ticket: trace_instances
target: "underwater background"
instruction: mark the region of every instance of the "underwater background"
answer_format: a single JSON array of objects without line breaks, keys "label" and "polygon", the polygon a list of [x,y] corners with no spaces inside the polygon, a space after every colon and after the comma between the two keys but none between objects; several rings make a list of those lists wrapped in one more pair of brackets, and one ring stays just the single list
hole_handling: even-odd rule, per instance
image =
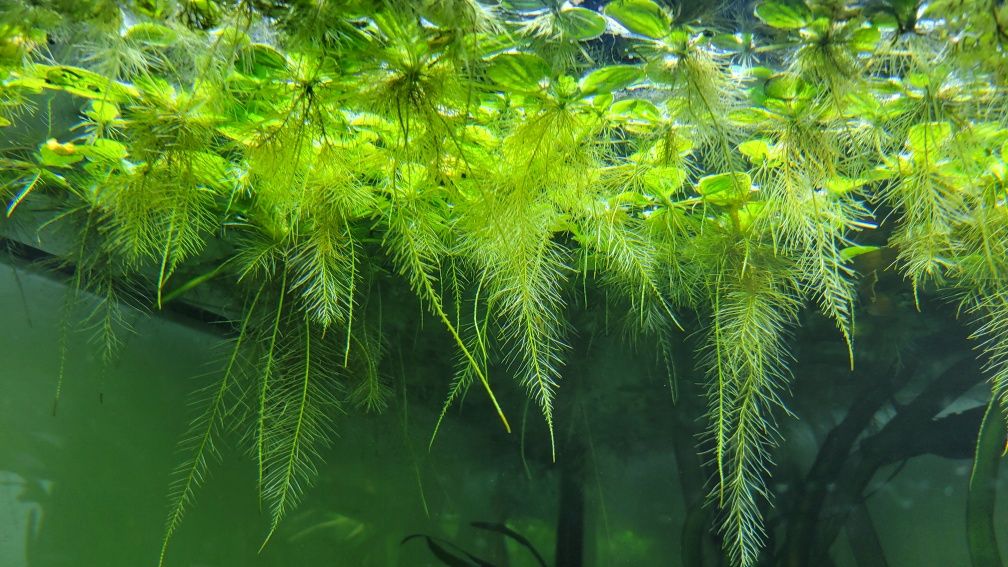
[{"label": "underwater background", "polygon": [[[67,353],[68,375],[57,416],[52,414],[53,380],[59,361],[51,348],[58,340],[67,291],[63,282],[7,259],[0,274],[0,309],[7,323],[0,340],[9,360],[0,376],[0,404],[0,565],[15,567],[99,565],[129,567],[148,562],[161,541],[165,490],[178,459],[177,442],[191,409],[187,403],[192,390],[211,383],[222,356],[220,331],[181,315],[154,318],[136,311],[128,316],[134,330],[115,366],[104,370],[85,334],[73,334]],[[239,454],[228,450],[207,481],[205,492],[178,534],[176,564],[194,567],[388,565],[441,565],[419,541],[400,543],[409,534],[421,533],[444,538],[501,565],[538,565],[521,546],[469,525],[473,520],[504,523],[528,537],[548,559],[554,546],[558,509],[558,474],[544,453],[524,471],[519,440],[489,427],[474,430],[461,423],[445,428],[433,450],[427,452],[428,431],[439,406],[408,397],[405,407],[399,399],[381,416],[344,416],[315,487],[269,548],[257,553],[262,521],[253,493],[256,479]],[[682,425],[666,408],[667,389],[650,409],[641,403],[632,417],[614,416],[592,423],[591,465],[585,477],[585,566],[691,565],[681,554],[684,523],[698,509],[698,494],[684,495],[676,455],[692,452],[691,439],[664,434]],[[829,553],[834,565],[969,565],[965,529],[966,499],[977,420],[942,425],[950,455],[938,448],[879,467]],[[807,482],[800,477],[813,462],[826,434],[845,417],[857,381],[886,380],[885,376],[858,374],[822,392],[823,378],[797,389],[797,419],[788,420],[778,468],[790,474],[773,487],[784,497]],[[595,348],[590,380],[636,382],[643,388],[666,380],[659,371],[604,340]],[[972,355],[967,344],[954,342],[957,334],[931,321],[932,348],[925,375]],[[983,380],[974,376],[975,387],[956,399],[941,399],[942,416],[984,405]],[[441,373],[436,354],[407,348],[404,361],[414,373]],[[910,402],[927,381],[916,376],[899,396],[884,402],[875,429],[895,412],[890,404]],[[857,540],[866,531],[879,540],[871,558]],[[995,525],[1008,526],[1008,512],[999,505]],[[1008,490],[1008,476],[1001,470],[996,491]],[[813,353],[802,357],[812,373],[818,363]],[[606,402],[586,399],[586,412]],[[926,316],[918,314],[912,325],[927,325]],[[893,443],[914,444],[913,434]]]},{"label": "underwater background", "polygon": [[1008,512],[1003,505],[1008,409],[1008,4],[1000,0],[561,1],[557,0],[0,0],[0,289],[0,566],[380,566],[999,567],[1008,553]]}]

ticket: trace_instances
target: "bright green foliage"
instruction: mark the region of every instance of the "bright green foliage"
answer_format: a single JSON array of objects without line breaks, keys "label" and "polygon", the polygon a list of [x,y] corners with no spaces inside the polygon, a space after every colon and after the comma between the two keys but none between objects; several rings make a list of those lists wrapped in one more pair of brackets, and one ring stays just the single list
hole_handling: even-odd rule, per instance
[{"label": "bright green foliage", "polygon": [[[434,431],[477,381],[506,430],[511,409],[497,401],[508,375],[538,407],[553,437],[571,335],[570,311],[585,308],[621,314],[629,336],[648,335],[667,357],[686,309],[697,313],[706,379],[709,428],[700,448],[708,456],[718,533],[734,566],[759,563],[778,420],[790,379],[787,337],[803,309],[813,305],[833,321],[856,362],[856,275],[850,260],[886,242],[915,292],[955,298],[972,322],[999,400],[1008,408],[1008,132],[1005,91],[1008,7],[986,0],[917,3],[768,0],[756,3],[752,29],[736,32],[670,12],[652,0],[613,0],[599,12],[555,0],[411,2],[372,0],[71,2],[0,0],[0,128],[37,124],[47,97],[79,105],[81,121],[71,135],[44,133],[25,147],[5,147],[0,168],[7,217],[45,213],[43,236],[57,226],[72,238],[64,259],[75,268],[74,289],[98,291],[104,299],[89,319],[108,361],[115,355],[123,300],[159,307],[213,285],[235,299],[236,336],[219,382],[203,395],[174,484],[160,562],[170,562],[168,545],[226,435],[237,433],[256,464],[267,542],[315,478],[339,408],[352,405],[376,412],[386,405],[380,284],[399,277],[456,350],[457,373],[444,379],[446,401]],[[589,284],[604,291],[605,305],[582,306]],[[622,53],[605,43],[618,36]]]}]

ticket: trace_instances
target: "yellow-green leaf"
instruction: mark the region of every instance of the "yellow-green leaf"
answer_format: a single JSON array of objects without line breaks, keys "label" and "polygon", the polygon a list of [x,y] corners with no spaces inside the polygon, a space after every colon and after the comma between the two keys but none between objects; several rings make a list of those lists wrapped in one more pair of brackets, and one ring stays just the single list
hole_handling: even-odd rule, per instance
[{"label": "yellow-green leaf", "polygon": [[739,209],[737,213],[738,225],[739,230],[744,232],[748,230],[759,216],[764,212],[766,205],[765,201],[754,201],[747,203]]},{"label": "yellow-green leaf", "polygon": [[874,52],[881,40],[881,32],[875,27],[868,27],[866,28],[861,28],[853,32],[851,42],[851,47],[855,50],[861,52]]},{"label": "yellow-green leaf", "polygon": [[824,185],[827,191],[831,194],[837,196],[842,196],[852,191],[861,187],[865,184],[865,180],[858,178],[852,178],[841,176],[834,176],[826,181]]},{"label": "yellow-green leaf", "polygon": [[91,108],[86,111],[85,115],[95,122],[101,124],[107,124],[117,118],[120,114],[118,106],[113,103],[100,100],[92,100],[90,104]]},{"label": "yellow-green leaf", "polygon": [[597,38],[605,32],[607,25],[604,17],[592,10],[578,7],[562,9],[557,16],[557,23],[564,36],[576,40],[582,41]]},{"label": "yellow-green leaf", "polygon": [[643,184],[650,191],[668,197],[679,190],[681,188],[687,177],[686,171],[682,168],[673,166],[661,166],[648,169],[643,176]]},{"label": "yellow-green leaf", "polygon": [[500,86],[520,92],[532,92],[540,90],[550,74],[550,66],[546,61],[537,55],[526,53],[506,53],[496,56],[490,60],[486,75]]},{"label": "yellow-green leaf", "polygon": [[669,33],[671,26],[670,18],[660,6],[651,0],[615,0],[604,7],[604,13],[618,22],[629,31],[654,39],[659,39],[664,37]]},{"label": "yellow-green leaf", "polygon": [[754,165],[760,165],[768,163],[774,163],[779,159],[780,151],[772,142],[766,139],[756,139],[740,143],[738,147],[739,151]]},{"label": "yellow-green leaf", "polygon": [[731,53],[735,53],[741,51],[745,47],[740,34],[721,33],[714,36],[711,41],[714,46],[720,49]]},{"label": "yellow-green leaf", "polygon": [[39,163],[46,166],[63,168],[71,165],[83,159],[83,157],[77,150],[77,146],[72,143],[59,143],[55,138],[51,138],[39,147]]},{"label": "yellow-green leaf", "polygon": [[755,15],[762,21],[772,27],[780,29],[798,29],[804,27],[810,22],[812,15],[807,6],[801,2],[773,1],[766,1],[755,8]]},{"label": "yellow-green leaf", "polygon": [[116,162],[127,157],[128,153],[126,146],[117,141],[105,138],[98,138],[90,144],[77,147],[77,152],[93,161],[97,161],[101,160],[105,161]]},{"label": "yellow-green leaf", "polygon": [[628,65],[614,65],[600,68],[590,73],[581,79],[580,89],[585,96],[599,93],[609,93],[626,87],[642,79],[644,73],[639,67]]},{"label": "yellow-green leaf", "polygon": [[77,67],[61,65],[57,66],[43,65],[34,65],[32,70],[40,81],[39,85],[46,89],[62,90],[71,94],[91,99],[99,99],[110,102],[123,102],[139,95],[138,91],[132,86],[111,80],[97,73]]},{"label": "yellow-green leaf", "polygon": [[700,179],[695,190],[703,197],[705,202],[714,205],[726,207],[737,207],[741,205],[747,200],[752,189],[751,177],[745,172],[731,172],[727,173],[706,176]]},{"label": "yellow-green leaf", "polygon": [[155,47],[169,47],[177,41],[178,37],[178,33],[170,28],[162,25],[150,22],[142,22],[129,27],[124,34],[125,39]]},{"label": "yellow-green leaf", "polygon": [[858,256],[879,250],[880,246],[852,246],[841,249],[839,252],[840,256],[843,261],[848,261]]},{"label": "yellow-green leaf", "polygon": [[651,121],[658,121],[661,117],[659,110],[652,102],[642,99],[625,99],[614,103],[611,108],[611,112],[615,115],[626,120]]},{"label": "yellow-green leaf", "polygon": [[251,44],[241,51],[241,68],[244,73],[261,79],[277,75],[287,70],[287,60],[284,54],[271,46],[264,44]]},{"label": "yellow-green leaf", "polygon": [[612,104],[614,100],[614,96],[610,93],[604,93],[596,95],[592,98],[592,106],[595,108],[603,111],[609,108]]},{"label": "yellow-green leaf", "polygon": [[781,100],[788,100],[812,98],[815,93],[814,88],[798,75],[791,73],[781,73],[767,80],[764,86],[764,92],[769,97]]},{"label": "yellow-green leaf", "polygon": [[933,122],[914,125],[908,132],[907,145],[917,161],[925,160],[932,162],[938,159],[941,150],[951,137],[951,124],[944,122]]}]

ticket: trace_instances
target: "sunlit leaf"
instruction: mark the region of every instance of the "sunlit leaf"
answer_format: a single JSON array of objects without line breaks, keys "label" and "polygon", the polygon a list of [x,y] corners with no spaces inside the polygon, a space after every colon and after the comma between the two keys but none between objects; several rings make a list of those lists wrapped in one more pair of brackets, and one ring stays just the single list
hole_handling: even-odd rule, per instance
[{"label": "sunlit leaf", "polygon": [[671,22],[668,16],[660,6],[651,0],[615,0],[604,7],[604,13],[618,22],[629,31],[654,39],[659,39],[664,37],[670,32]]},{"label": "sunlit leaf", "polygon": [[612,104],[611,111],[613,114],[628,120],[651,121],[658,121],[661,117],[660,112],[656,106],[650,101],[642,99],[623,99]]},{"label": "sunlit leaf", "polygon": [[924,161],[933,162],[937,160],[942,149],[951,137],[951,125],[947,122],[931,122],[915,125],[908,131],[907,146],[913,154],[916,161]]},{"label": "sunlit leaf", "polygon": [[126,146],[117,141],[106,138],[98,138],[89,144],[77,146],[76,152],[92,160],[117,161],[128,156],[128,152]]},{"label": "sunlit leaf", "polygon": [[650,167],[643,176],[644,185],[647,189],[657,194],[669,197],[681,189],[687,178],[687,173],[683,168],[671,166]]},{"label": "sunlit leaf", "polygon": [[614,98],[612,93],[604,93],[593,96],[592,101],[592,106],[597,109],[604,110],[609,108],[613,104]]},{"label": "sunlit leaf", "polygon": [[743,172],[730,172],[721,174],[709,175],[701,178],[697,184],[696,190],[703,198],[705,202],[714,205],[726,207],[738,207],[747,200],[752,189],[752,181],[750,176]]},{"label": "sunlit leaf", "polygon": [[157,47],[169,47],[175,44],[178,39],[178,33],[174,30],[163,25],[150,22],[142,22],[129,27],[123,36],[128,40],[147,45]]},{"label": "sunlit leaf", "polygon": [[99,100],[91,100],[90,109],[84,113],[95,122],[101,124],[109,123],[118,118],[120,113],[118,106],[110,102]]},{"label": "sunlit leaf", "polygon": [[522,92],[532,92],[541,90],[550,73],[550,66],[546,61],[537,55],[526,53],[505,53],[491,59],[487,71],[487,76],[500,86]]},{"label": "sunlit leaf", "polygon": [[779,149],[772,144],[769,140],[763,139],[754,139],[739,144],[738,149],[752,164],[759,165],[776,162],[779,157],[780,153]]},{"label": "sunlit leaf", "polygon": [[609,93],[626,87],[642,79],[643,72],[639,67],[628,65],[615,65],[600,68],[590,73],[581,79],[580,89],[586,96],[598,93]]},{"label": "sunlit leaf", "polygon": [[582,41],[596,38],[603,34],[607,28],[605,18],[596,12],[585,8],[575,7],[562,9],[557,16],[557,22],[563,34],[569,38]]},{"label": "sunlit leaf", "polygon": [[804,27],[810,22],[812,15],[805,3],[798,2],[776,1],[766,1],[756,7],[755,13],[758,18],[769,26],[781,29],[796,29]]},{"label": "sunlit leaf", "polygon": [[825,187],[830,194],[837,196],[842,196],[865,185],[865,179],[834,176],[829,179],[824,183]]},{"label": "sunlit leaf", "polygon": [[843,261],[848,261],[858,256],[879,250],[880,246],[851,246],[843,248],[839,252],[840,256]]},{"label": "sunlit leaf", "polygon": [[56,139],[50,138],[47,142],[40,146],[39,151],[40,163],[45,166],[62,168],[67,167],[83,159],[83,157],[77,150],[77,146],[72,143],[59,143]]},{"label": "sunlit leaf", "polygon": [[77,67],[62,65],[53,66],[45,65],[35,65],[33,69],[37,78],[33,83],[48,89],[62,90],[68,93],[88,99],[100,99],[104,101],[118,103],[124,102],[138,95],[137,89],[132,86],[112,80],[94,72]]},{"label": "sunlit leaf", "polygon": [[262,79],[279,74],[287,69],[287,60],[284,54],[271,46],[264,44],[253,44],[246,47],[241,53],[241,68],[247,74]]},{"label": "sunlit leaf", "polygon": [[781,100],[807,99],[813,97],[815,93],[814,88],[798,75],[791,73],[782,73],[771,78],[765,83],[764,90],[765,94],[769,97]]},{"label": "sunlit leaf", "polygon": [[747,203],[738,210],[736,216],[738,220],[738,226],[739,230],[744,232],[748,230],[753,224],[764,212],[766,208],[766,201],[752,201]]},{"label": "sunlit leaf", "polygon": [[876,50],[881,39],[881,33],[877,27],[869,27],[867,28],[861,28],[853,32],[851,42],[851,46],[854,50],[862,52],[872,52]]},{"label": "sunlit leaf", "polygon": [[732,53],[740,51],[745,46],[738,34],[732,33],[719,33],[710,41],[718,48]]}]

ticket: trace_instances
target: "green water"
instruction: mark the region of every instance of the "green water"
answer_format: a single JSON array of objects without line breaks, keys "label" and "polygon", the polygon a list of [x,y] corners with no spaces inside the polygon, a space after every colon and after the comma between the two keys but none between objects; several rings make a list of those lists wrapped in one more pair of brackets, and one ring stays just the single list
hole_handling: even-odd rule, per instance
[{"label": "green water", "polygon": [[[85,331],[75,327],[68,335],[65,377],[56,415],[51,414],[59,363],[58,348],[66,291],[64,285],[32,272],[3,265],[0,274],[0,309],[7,323],[0,340],[8,362],[0,379],[0,565],[7,567],[80,566],[130,567],[156,564],[165,520],[170,473],[184,457],[175,449],[193,410],[186,405],[191,391],[213,383],[221,363],[221,336],[175,321],[134,312],[130,317],[133,329],[115,366],[103,371]],[[435,534],[487,555],[509,553],[511,565],[534,565],[525,550],[468,526],[470,521],[509,521],[550,557],[556,496],[556,474],[532,461],[528,476],[520,460],[520,435],[507,435],[488,428],[476,432],[450,418],[429,454],[426,445],[436,415],[430,407],[403,405],[400,398],[384,415],[368,416],[355,411],[337,420],[338,437],[327,453],[317,483],[261,554],[257,551],[268,524],[255,499],[255,468],[250,457],[222,444],[222,462],[212,465],[210,476],[169,549],[168,564],[192,567],[378,565],[437,565],[422,541],[399,544],[409,533]],[[592,533],[589,556],[600,564],[635,565],[674,555],[682,510],[670,451],[655,447],[631,465],[601,453],[589,481],[587,517]],[[432,369],[412,368],[411,375],[431,373]],[[615,366],[597,369],[601,373],[623,371]]]},{"label": "green water", "polygon": [[[80,328],[69,333],[65,376],[58,412],[52,414],[65,286],[34,271],[3,266],[0,276],[0,309],[7,324],[0,339],[7,361],[0,379],[0,561],[4,567],[96,566],[123,567],[157,564],[171,472],[181,459],[175,447],[191,414],[186,402],[192,390],[211,383],[220,364],[220,335],[184,322],[135,312],[130,316],[133,329],[117,363],[105,372]],[[439,565],[421,540],[399,543],[409,533],[432,534],[508,566],[535,565],[528,553],[512,542],[468,526],[471,521],[505,522],[528,537],[550,562],[554,542],[558,474],[541,459],[542,442],[529,439],[528,472],[522,464],[521,432],[509,436],[491,427],[474,428],[460,416],[451,415],[431,453],[425,447],[436,409],[407,399],[405,416],[400,389],[390,409],[377,417],[353,411],[337,420],[339,435],[326,455],[316,484],[266,548],[258,553],[267,521],[255,500],[255,479],[249,456],[222,445],[223,462],[216,464],[170,548],[168,564],[191,567],[385,565]],[[688,511],[677,472],[672,419],[641,404],[640,415],[600,422],[609,430],[591,430],[590,464],[585,475],[585,565],[680,565],[680,536]],[[880,470],[866,503],[890,565],[969,565],[963,524],[970,461],[927,456],[911,460],[890,483],[894,465]],[[808,391],[799,412],[803,420],[789,422],[780,468],[808,467],[820,438],[837,416],[801,411],[827,403],[831,394]],[[626,354],[602,342],[587,380],[640,375],[644,381],[662,380]],[[437,361],[418,348],[404,362],[414,377],[440,372]],[[858,565],[849,546],[849,526],[831,548],[836,565]],[[957,403],[965,408],[982,399],[983,391],[975,390]],[[1008,525],[1008,512],[998,508],[998,525]],[[1008,487],[1008,475],[1001,474],[1000,490]],[[784,497],[793,486],[774,486]]]}]

